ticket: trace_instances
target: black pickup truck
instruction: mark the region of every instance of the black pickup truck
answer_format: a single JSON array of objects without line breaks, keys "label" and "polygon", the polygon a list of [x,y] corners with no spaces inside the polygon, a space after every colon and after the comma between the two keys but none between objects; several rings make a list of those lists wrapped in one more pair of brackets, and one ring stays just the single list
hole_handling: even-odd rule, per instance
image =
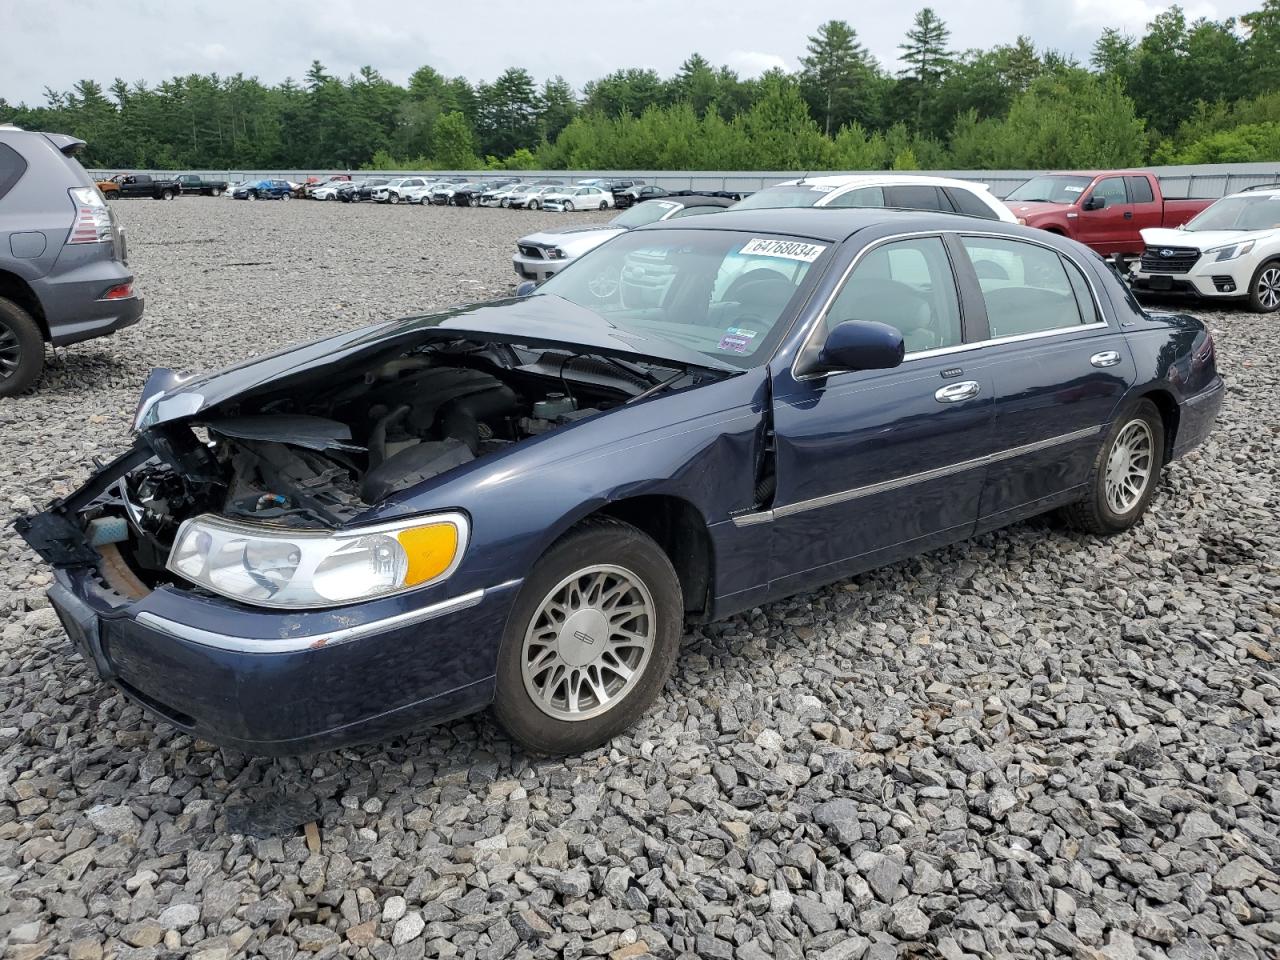
[{"label": "black pickup truck", "polygon": [[228,185],[226,181],[209,180],[193,174],[179,175],[176,179],[182,194],[199,195],[205,195],[217,197],[227,190]]},{"label": "black pickup truck", "polygon": [[181,191],[179,183],[176,179],[164,179],[154,178],[147,174],[121,174],[111,178],[111,182],[117,184],[117,190],[108,192],[104,190],[108,195],[123,198],[141,197],[168,200],[174,199]]}]

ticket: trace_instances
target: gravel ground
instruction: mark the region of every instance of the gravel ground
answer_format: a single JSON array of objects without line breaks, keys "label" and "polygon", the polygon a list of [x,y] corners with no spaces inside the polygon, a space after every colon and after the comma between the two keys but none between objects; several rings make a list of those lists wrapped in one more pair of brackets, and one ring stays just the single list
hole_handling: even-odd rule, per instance
[{"label": "gravel ground", "polygon": [[[1108,542],[1035,521],[691,632],[675,678],[646,720],[607,749],[556,763],[523,756],[484,715],[376,746],[281,761],[253,760],[174,732],[96,681],[67,643],[42,594],[50,575],[7,528],[0,539],[0,936],[9,958],[190,957],[565,957],[840,958],[1054,956],[1084,958],[1266,958],[1280,953],[1280,574],[1280,378],[1275,370],[1277,320],[1234,311],[1209,315],[1230,387],[1219,430],[1201,452],[1169,469],[1157,502],[1138,529]],[[360,323],[511,290],[511,241],[530,229],[568,217],[512,211],[189,200],[119,203],[148,310],[139,328],[62,352],[36,395],[0,404],[0,503],[16,514],[75,487],[91,459],[122,447],[138,389],[150,366],[204,369]],[[237,833],[254,820],[274,811],[286,826],[264,839]]]}]

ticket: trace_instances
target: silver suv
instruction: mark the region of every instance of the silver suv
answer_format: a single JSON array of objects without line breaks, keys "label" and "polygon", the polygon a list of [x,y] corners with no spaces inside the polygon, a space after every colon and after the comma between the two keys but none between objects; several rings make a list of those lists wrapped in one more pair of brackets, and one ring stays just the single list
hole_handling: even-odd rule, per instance
[{"label": "silver suv", "polygon": [[140,320],[144,300],[134,292],[132,271],[127,265],[125,234],[96,185],[75,157],[86,142],[67,135],[25,131],[10,124],[0,124],[0,398],[29,390],[43,371],[46,341],[58,347],[109,334]]}]

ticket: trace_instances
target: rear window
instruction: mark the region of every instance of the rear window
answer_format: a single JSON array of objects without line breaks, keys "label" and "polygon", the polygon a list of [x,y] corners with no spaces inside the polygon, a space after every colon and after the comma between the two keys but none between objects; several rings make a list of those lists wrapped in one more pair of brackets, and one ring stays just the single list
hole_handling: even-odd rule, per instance
[{"label": "rear window", "polygon": [[947,212],[953,212],[951,205],[940,193],[937,187],[930,185],[900,185],[885,188],[886,205],[890,207]]},{"label": "rear window", "polygon": [[25,159],[8,145],[0,143],[0,200],[4,197],[18,181],[26,171],[27,163]]},{"label": "rear window", "polygon": [[1153,202],[1154,198],[1153,192],[1149,181],[1144,177],[1129,177],[1128,182],[1129,186],[1130,202],[1135,203],[1146,203]]},{"label": "rear window", "polygon": [[960,188],[943,188],[946,194],[959,213],[970,216],[988,219],[999,219],[995,211],[971,191]]}]

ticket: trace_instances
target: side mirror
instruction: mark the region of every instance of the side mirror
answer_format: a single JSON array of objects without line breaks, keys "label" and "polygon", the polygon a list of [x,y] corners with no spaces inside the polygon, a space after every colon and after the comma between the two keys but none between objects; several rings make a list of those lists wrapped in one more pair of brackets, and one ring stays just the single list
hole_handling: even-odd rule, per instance
[{"label": "side mirror", "polygon": [[905,347],[901,331],[884,323],[854,320],[848,320],[840,323],[829,332],[825,342],[810,363],[806,364],[805,373],[821,373],[894,368],[901,364],[905,354]]},{"label": "side mirror", "polygon": [[525,280],[518,285],[516,289],[516,297],[528,297],[537,287],[537,282],[530,280]]},{"label": "side mirror", "polygon": [[1105,208],[1107,201],[1105,197],[1097,196],[1091,196],[1083,203],[1083,209],[1086,211],[1100,210]]}]

